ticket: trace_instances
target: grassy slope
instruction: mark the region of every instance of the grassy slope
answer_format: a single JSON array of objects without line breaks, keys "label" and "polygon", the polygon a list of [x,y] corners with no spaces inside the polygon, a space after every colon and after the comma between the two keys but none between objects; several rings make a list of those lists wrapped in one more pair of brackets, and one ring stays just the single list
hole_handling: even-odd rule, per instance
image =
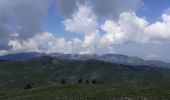
[{"label": "grassy slope", "polygon": [[131,98],[129,100],[133,99],[138,100],[170,100],[170,87],[155,88],[151,88],[137,87],[139,88],[133,87],[118,86],[110,85],[93,84],[89,85],[85,84],[80,85],[76,84],[78,85],[72,85],[58,86],[45,88],[29,90],[25,91],[15,92],[3,94],[0,95],[0,99],[3,100],[120,100],[120,99],[124,100],[128,100],[127,98]]}]

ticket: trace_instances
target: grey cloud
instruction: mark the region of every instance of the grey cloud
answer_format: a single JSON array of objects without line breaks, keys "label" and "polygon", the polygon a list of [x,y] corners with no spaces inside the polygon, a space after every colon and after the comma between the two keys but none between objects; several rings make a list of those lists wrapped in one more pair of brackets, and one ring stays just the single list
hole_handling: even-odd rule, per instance
[{"label": "grey cloud", "polygon": [[19,33],[19,39],[25,39],[29,38],[33,36],[37,33],[41,31],[40,28],[42,18],[47,14],[47,10],[49,5],[50,0],[0,0],[0,38],[1,40],[0,45],[0,49],[4,49],[4,47],[7,47],[8,41],[13,37],[9,37],[14,33]]},{"label": "grey cloud", "polygon": [[134,11],[138,9],[143,3],[141,0],[58,0],[57,5],[57,11],[58,11],[57,13],[61,15],[68,16],[69,16],[75,11],[77,6],[76,3],[83,4],[86,2],[87,3],[93,8],[95,14],[96,13],[98,16],[103,17],[110,17],[117,18],[121,12],[129,10]]},{"label": "grey cloud", "polygon": [[57,3],[57,13],[58,15],[69,16],[73,13],[76,8],[76,2],[81,0],[58,0]]}]

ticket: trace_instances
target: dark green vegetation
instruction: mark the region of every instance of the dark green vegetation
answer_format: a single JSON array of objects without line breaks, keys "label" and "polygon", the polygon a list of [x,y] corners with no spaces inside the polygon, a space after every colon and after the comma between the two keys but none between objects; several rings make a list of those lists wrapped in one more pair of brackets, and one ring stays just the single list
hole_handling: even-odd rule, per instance
[{"label": "dark green vegetation", "polygon": [[170,100],[170,87],[149,88],[140,87],[120,86],[112,85],[94,84],[89,85],[85,84],[78,84],[76,85],[70,85],[56,86],[43,88],[28,90],[16,92],[10,92],[2,94],[0,94],[0,100]]},{"label": "dark green vegetation", "polygon": [[152,67],[144,66],[130,66],[108,63],[94,60],[82,61],[68,61],[60,60],[50,57],[44,56],[44,57],[23,61],[4,61],[0,62],[0,96],[3,100],[110,100],[110,98],[114,99],[118,99],[135,98],[142,100],[147,98],[155,100],[167,99],[168,100],[170,99],[169,95],[170,95],[170,69],[161,69]]}]

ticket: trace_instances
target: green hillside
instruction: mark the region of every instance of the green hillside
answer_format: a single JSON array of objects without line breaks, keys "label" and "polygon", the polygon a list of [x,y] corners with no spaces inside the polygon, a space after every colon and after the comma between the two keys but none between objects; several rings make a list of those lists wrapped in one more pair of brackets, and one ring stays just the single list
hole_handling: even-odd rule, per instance
[{"label": "green hillside", "polygon": [[[52,58],[53,57],[43,57],[24,61],[0,61],[0,95],[4,98],[9,97],[9,99],[5,99],[3,100],[109,100],[108,98],[104,98],[108,96],[113,98],[118,96],[118,98],[122,97],[131,96],[139,97],[139,99],[145,97],[158,98],[162,97],[163,98],[168,98],[170,86],[170,70],[166,69],[161,69],[152,67],[144,66],[137,66],[135,67],[109,63],[94,60],[82,61],[64,61]],[[74,95],[76,99],[66,99],[69,98],[74,98]],[[81,94],[84,99],[81,99]],[[88,99],[88,96],[90,96],[91,99]],[[46,99],[45,97],[50,98],[52,99]],[[81,78],[82,82],[79,82]],[[160,91],[162,93],[158,95]],[[104,97],[101,99],[100,96]],[[62,82],[64,79],[64,83]],[[15,98],[11,99],[10,98]]]}]

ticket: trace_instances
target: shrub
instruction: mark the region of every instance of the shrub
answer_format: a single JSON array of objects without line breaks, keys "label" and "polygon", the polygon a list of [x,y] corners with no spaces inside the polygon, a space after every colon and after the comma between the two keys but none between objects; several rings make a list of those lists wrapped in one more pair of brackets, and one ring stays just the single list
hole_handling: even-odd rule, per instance
[{"label": "shrub", "polygon": [[78,81],[78,83],[82,83],[82,79],[80,78]]},{"label": "shrub", "polygon": [[30,84],[26,84],[28,85],[25,85],[24,89],[27,90],[28,89],[32,89],[32,85]]},{"label": "shrub", "polygon": [[61,84],[66,84],[66,81],[63,79],[62,78]]},{"label": "shrub", "polygon": [[87,85],[89,82],[87,79],[86,81]]},{"label": "shrub", "polygon": [[92,80],[92,83],[95,84],[97,83],[96,80]]}]

